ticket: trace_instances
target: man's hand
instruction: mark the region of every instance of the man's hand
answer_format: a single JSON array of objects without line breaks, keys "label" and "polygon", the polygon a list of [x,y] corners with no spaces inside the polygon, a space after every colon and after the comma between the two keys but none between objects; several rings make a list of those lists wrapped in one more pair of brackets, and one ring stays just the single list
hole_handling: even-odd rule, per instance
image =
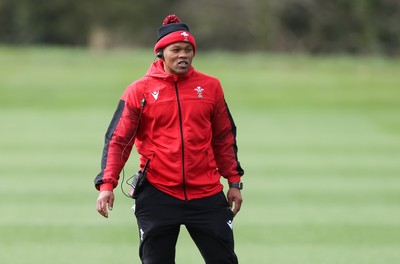
[{"label": "man's hand", "polygon": [[[240,211],[241,205],[243,200],[241,195],[241,191],[237,188],[229,188],[228,192],[227,193],[227,197],[229,206],[232,210],[234,214],[234,217]],[[233,206],[234,203],[234,208]]]},{"label": "man's hand", "polygon": [[111,211],[113,207],[114,200],[114,196],[113,191],[101,191],[98,197],[97,202],[97,210],[99,213],[100,214],[106,218],[108,218],[108,213],[107,206],[110,211]]}]

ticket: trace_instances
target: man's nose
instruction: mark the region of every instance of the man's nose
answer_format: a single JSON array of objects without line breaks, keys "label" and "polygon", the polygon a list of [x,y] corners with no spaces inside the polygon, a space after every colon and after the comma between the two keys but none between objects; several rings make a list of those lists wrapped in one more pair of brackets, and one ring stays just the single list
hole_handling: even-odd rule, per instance
[{"label": "man's nose", "polygon": [[179,52],[179,57],[184,57],[185,58],[189,56],[190,51],[184,50],[183,50]]}]

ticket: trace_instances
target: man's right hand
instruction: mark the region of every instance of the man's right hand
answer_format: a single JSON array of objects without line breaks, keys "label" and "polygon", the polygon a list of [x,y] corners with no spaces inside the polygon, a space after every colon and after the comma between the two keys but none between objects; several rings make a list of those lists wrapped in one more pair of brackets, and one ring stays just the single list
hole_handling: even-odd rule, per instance
[{"label": "man's right hand", "polygon": [[103,217],[108,218],[108,213],[107,206],[110,211],[111,211],[113,207],[114,200],[114,196],[113,191],[101,191],[97,199],[97,210]]}]

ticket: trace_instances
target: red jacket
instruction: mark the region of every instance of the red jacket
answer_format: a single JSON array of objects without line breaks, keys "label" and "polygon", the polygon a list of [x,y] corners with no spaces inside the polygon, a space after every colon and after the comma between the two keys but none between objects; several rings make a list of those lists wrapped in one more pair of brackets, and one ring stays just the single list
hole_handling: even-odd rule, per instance
[{"label": "red jacket", "polygon": [[198,72],[192,67],[185,75],[179,76],[166,73],[163,69],[162,61],[158,60],[152,64],[145,76],[129,85],[122,96],[119,104],[106,134],[105,144],[102,161],[102,170],[95,180],[96,188],[100,190],[111,190],[117,186],[120,173],[129,155],[134,142],[140,156],[141,169],[149,158],[150,161],[147,171],[147,180],[160,190],[179,199],[195,199],[209,196],[219,192],[224,188],[220,182],[221,175],[231,182],[239,182],[244,172],[237,158],[236,133],[236,128],[224,98],[222,87],[216,78]]}]

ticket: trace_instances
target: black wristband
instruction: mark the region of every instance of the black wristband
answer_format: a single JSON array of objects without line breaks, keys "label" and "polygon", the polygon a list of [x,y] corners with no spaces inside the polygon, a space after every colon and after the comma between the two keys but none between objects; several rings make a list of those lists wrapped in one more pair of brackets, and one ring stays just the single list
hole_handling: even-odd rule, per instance
[{"label": "black wristband", "polygon": [[231,182],[233,183],[229,183],[229,187],[232,188],[236,188],[240,190],[244,189],[243,188],[243,183],[241,182]]}]

